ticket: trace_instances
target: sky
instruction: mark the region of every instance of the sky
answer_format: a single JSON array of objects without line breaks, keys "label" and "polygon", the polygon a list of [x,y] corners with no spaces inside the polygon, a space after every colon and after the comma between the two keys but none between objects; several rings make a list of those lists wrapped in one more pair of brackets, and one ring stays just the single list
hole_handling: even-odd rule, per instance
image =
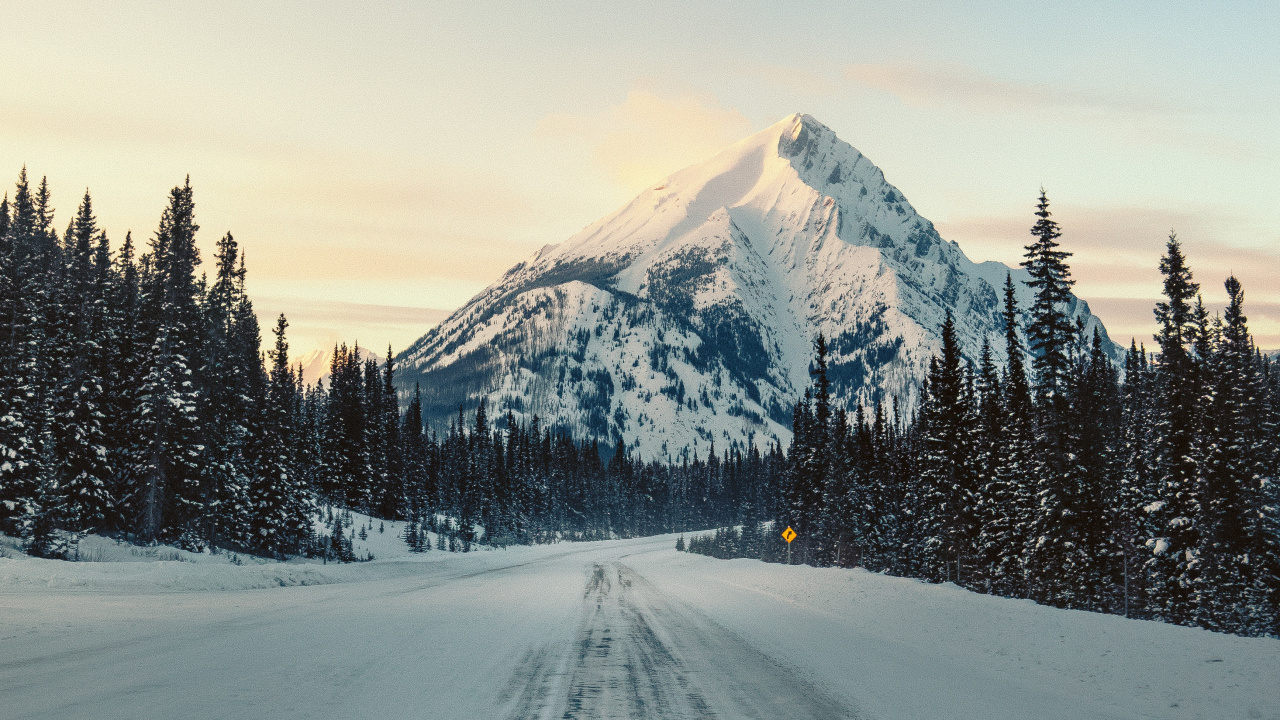
[{"label": "sky", "polygon": [[130,229],[139,243],[153,236],[169,189],[191,176],[207,266],[217,238],[230,231],[247,254],[248,288],[265,330],[284,311],[295,356],[343,342],[398,352],[516,263],[621,206],[645,186],[795,112],[810,113],[875,162],[920,213],[975,260],[1020,261],[1039,190],[1047,191],[1077,285],[1116,341],[1151,344],[1161,277],[1156,267],[1170,233],[1175,231],[1209,305],[1222,306],[1222,281],[1233,272],[1244,283],[1247,316],[1260,347],[1280,348],[1280,48],[1280,4],[1272,2],[696,2],[396,2],[0,2],[0,174],[47,176],[61,228],[88,187],[100,222],[117,247]]}]

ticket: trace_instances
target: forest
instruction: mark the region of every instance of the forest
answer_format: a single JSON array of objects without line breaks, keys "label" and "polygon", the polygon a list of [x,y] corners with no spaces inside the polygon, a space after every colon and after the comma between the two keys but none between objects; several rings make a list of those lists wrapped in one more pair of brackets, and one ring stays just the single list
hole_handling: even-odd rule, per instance
[{"label": "forest", "polygon": [[[1221,315],[1210,315],[1175,235],[1160,262],[1165,298],[1154,308],[1160,331],[1150,352],[1135,341],[1122,369],[1065,314],[1073,280],[1043,192],[1025,259],[1036,301],[1023,313],[1005,280],[1003,364],[989,346],[979,358],[962,358],[949,316],[916,407],[832,408],[826,372],[827,342],[815,339],[812,385],[794,406],[792,446],[733,448],[662,464],[630,456],[622,440],[606,448],[540,421],[488,415],[486,403],[461,408],[447,428],[430,429],[423,423],[422,388],[408,392],[397,385],[395,360],[363,361],[358,347],[336,347],[327,381],[308,386],[290,362],[286,317],[277,318],[267,350],[245,286],[244,256],[230,232],[217,241],[211,276],[201,268],[194,197],[189,181],[171,191],[157,228],[141,249],[127,234],[116,250],[97,223],[88,190],[63,233],[56,231],[47,182],[32,188],[25,169],[0,208],[0,401],[0,531],[21,539],[31,555],[72,559],[85,533],[283,558],[304,555],[353,560],[339,522],[323,530],[335,507],[359,510],[439,531],[440,550],[683,532],[679,547],[708,555],[863,568],[1053,605],[1193,625],[1245,635],[1280,635],[1279,365],[1252,344],[1239,281],[1225,279],[1229,304]],[[413,530],[405,538],[416,551],[432,548]],[[785,526],[799,534],[789,547],[778,534]]]}]

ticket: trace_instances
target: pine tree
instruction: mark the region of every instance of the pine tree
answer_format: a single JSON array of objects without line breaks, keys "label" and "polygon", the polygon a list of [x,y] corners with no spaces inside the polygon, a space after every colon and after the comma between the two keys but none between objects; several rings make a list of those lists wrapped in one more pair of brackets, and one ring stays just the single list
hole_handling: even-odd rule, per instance
[{"label": "pine tree", "polygon": [[194,273],[200,257],[195,244],[196,223],[190,181],[173,190],[152,243],[140,314],[151,346],[143,351],[142,379],[137,400],[141,412],[133,433],[135,444],[130,459],[141,511],[139,530],[144,540],[175,539],[191,549],[201,545],[200,527],[206,496],[201,483],[204,448],[200,441],[198,394],[194,385],[194,365],[201,352],[199,338],[200,316],[197,300],[199,288]]},{"label": "pine tree", "polygon": [[401,443],[399,402],[394,383],[394,356],[389,345],[380,383],[374,384],[379,391],[370,424],[379,435],[377,443],[381,449],[380,466],[377,470],[378,486],[375,491],[377,514],[384,517],[398,518],[404,516],[405,485],[403,455],[403,447]]},{"label": "pine tree", "polygon": [[1200,418],[1199,400],[1201,393],[1199,374],[1192,351],[1197,335],[1196,315],[1191,302],[1199,290],[1186,263],[1176,234],[1171,234],[1159,266],[1164,278],[1164,300],[1156,305],[1155,316],[1161,331],[1156,337],[1161,349],[1156,375],[1159,409],[1154,441],[1154,459],[1158,475],[1158,498],[1147,507],[1155,524],[1155,536],[1147,541],[1152,554],[1148,564],[1152,610],[1161,618],[1171,622],[1186,623],[1194,616],[1195,587],[1198,583],[1199,519],[1201,510],[1200,465],[1197,455],[1197,425]]},{"label": "pine tree", "polygon": [[137,400],[141,393],[141,366],[144,350],[149,344],[144,338],[140,315],[141,292],[139,270],[135,257],[131,233],[126,233],[125,240],[115,261],[106,271],[113,280],[108,290],[107,317],[109,338],[104,347],[106,369],[102,375],[106,384],[104,414],[111,419],[105,426],[107,461],[112,471],[112,487],[116,501],[113,523],[120,529],[130,532],[141,515],[138,490],[140,484],[133,475],[136,465],[133,461],[136,439],[132,433],[141,425],[141,408]]},{"label": "pine tree", "polygon": [[46,291],[44,257],[47,253],[48,239],[40,224],[40,215],[30,189],[25,166],[19,176],[12,208],[5,206],[4,221],[6,228],[0,253],[0,318],[7,330],[0,342],[0,456],[0,527],[11,534],[26,537],[40,508],[38,497],[42,483],[40,433],[44,409],[40,402],[39,348]]},{"label": "pine tree", "polygon": [[1026,247],[1025,259],[1022,264],[1033,278],[1026,284],[1036,290],[1035,299],[1031,309],[1031,321],[1026,332],[1034,359],[1036,399],[1042,414],[1049,413],[1047,420],[1055,424],[1046,428],[1050,433],[1060,430],[1056,423],[1061,422],[1053,415],[1061,413],[1059,396],[1064,386],[1069,368],[1068,351],[1074,332],[1072,324],[1064,309],[1071,301],[1070,289],[1074,282],[1065,261],[1072,253],[1060,250],[1057,240],[1061,235],[1058,224],[1052,219],[1047,198],[1042,188],[1035,214],[1038,218],[1030,233],[1037,239]]},{"label": "pine tree", "polygon": [[1157,501],[1160,491],[1153,472],[1153,437],[1155,420],[1153,386],[1145,348],[1140,348],[1134,340],[1126,356],[1124,379],[1121,393],[1120,482],[1115,507],[1115,531],[1120,553],[1120,586],[1121,596],[1118,611],[1127,617],[1145,617],[1147,589],[1141,559],[1150,555],[1144,544],[1154,534],[1147,508]]},{"label": "pine tree", "polygon": [[1007,274],[1004,292],[1005,353],[1007,360],[1000,385],[1000,399],[1003,421],[993,463],[992,473],[983,491],[985,501],[980,541],[980,555],[991,579],[993,592],[1020,597],[1026,595],[1025,572],[1025,555],[1034,517],[1035,495],[1034,431],[1031,396],[1024,363],[1024,349],[1019,333],[1019,313],[1012,276]]},{"label": "pine tree", "polygon": [[922,402],[920,413],[924,422],[919,460],[922,512],[918,519],[922,535],[922,549],[926,576],[935,580],[949,579],[963,581],[964,556],[973,556],[973,545],[977,535],[976,479],[972,461],[974,413],[969,379],[964,367],[953,318],[948,311],[942,327],[942,356],[934,358],[930,366],[928,403]]},{"label": "pine tree", "polygon": [[201,298],[202,322],[202,356],[196,377],[199,396],[200,422],[206,450],[201,483],[204,495],[203,534],[212,544],[240,543],[256,548],[258,538],[250,533],[248,488],[254,460],[248,455],[248,445],[255,440],[254,433],[261,430],[259,412],[265,385],[259,352],[260,334],[256,318],[244,290],[245,273],[238,244],[228,232],[217,243],[215,280]]},{"label": "pine tree", "polygon": [[51,471],[51,498],[57,504],[51,509],[59,526],[78,532],[92,531],[107,525],[114,512],[115,501],[109,487],[112,473],[108,465],[103,424],[105,352],[104,345],[108,341],[106,324],[107,276],[94,267],[104,262],[94,244],[106,245],[97,228],[88,191],[67,234],[63,276],[50,311],[57,315],[53,343],[58,351],[52,354],[61,370],[52,388],[52,434],[55,458]]},{"label": "pine tree", "polygon": [[272,363],[257,425],[253,432],[249,451],[254,464],[249,490],[250,508],[249,521],[250,535],[254,546],[279,556],[297,552],[310,537],[310,517],[313,507],[309,492],[298,473],[293,455],[296,445],[297,429],[293,409],[296,405],[297,384],[288,362],[287,321],[283,314],[278,317],[274,330],[275,342],[269,356]]},{"label": "pine tree", "polygon": [[1115,589],[1119,581],[1121,553],[1115,535],[1117,516],[1115,510],[1120,498],[1119,464],[1120,426],[1120,409],[1116,372],[1104,349],[1101,333],[1095,329],[1086,354],[1083,347],[1074,361],[1069,393],[1071,397],[1070,420],[1067,427],[1067,444],[1070,452],[1067,470],[1067,515],[1061,532],[1072,545],[1065,554],[1062,575],[1070,588],[1062,604],[1073,607],[1105,611],[1115,607]]},{"label": "pine tree", "polygon": [[1243,309],[1244,290],[1234,275],[1224,282],[1228,297],[1218,344],[1205,374],[1213,382],[1204,434],[1212,439],[1206,445],[1205,468],[1200,522],[1201,596],[1197,609],[1197,623],[1211,629],[1252,634],[1264,634],[1272,623],[1252,559],[1266,557],[1265,530],[1256,520],[1266,515],[1264,483],[1270,473],[1266,455],[1267,438],[1258,431],[1267,424],[1266,389]]},{"label": "pine tree", "polygon": [[1026,247],[1024,266],[1032,278],[1027,284],[1036,290],[1027,335],[1034,358],[1036,490],[1037,508],[1028,542],[1027,561],[1029,586],[1033,597],[1039,601],[1067,605],[1073,604],[1074,589],[1063,574],[1064,568],[1079,551],[1073,528],[1079,497],[1078,481],[1074,476],[1068,428],[1069,404],[1068,385],[1076,330],[1066,312],[1073,282],[1066,260],[1071,254],[1060,249],[1056,241],[1061,235],[1058,225],[1051,217],[1046,196],[1042,189],[1035,215],[1039,218],[1030,231],[1036,240]]}]

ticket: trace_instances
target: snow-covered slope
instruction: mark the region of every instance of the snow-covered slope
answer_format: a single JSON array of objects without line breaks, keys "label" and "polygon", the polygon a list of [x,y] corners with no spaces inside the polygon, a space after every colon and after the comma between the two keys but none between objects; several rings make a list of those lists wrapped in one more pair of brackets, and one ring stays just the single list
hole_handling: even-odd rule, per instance
[{"label": "snow-covered slope", "polygon": [[[1002,349],[998,292],[1010,268],[995,262],[975,264],[920,216],[874,164],[809,115],[794,115],[649,188],[619,210],[518,265],[410,347],[401,357],[402,382],[423,384],[429,417],[444,418],[486,396],[492,415],[511,411],[521,420],[535,415],[609,441],[620,436],[645,458],[671,458],[687,448],[704,456],[711,444],[788,442],[790,409],[808,383],[813,340],[820,331],[830,339],[833,390],[845,406],[898,399],[910,408],[930,357],[940,349],[939,330],[947,310],[953,311],[965,353],[976,361],[984,336]],[[1102,327],[1078,300],[1071,310],[1091,327]],[[1030,305],[1030,292],[1022,286],[1022,306]],[[1013,269],[1014,280],[1026,280],[1025,271]]]}]

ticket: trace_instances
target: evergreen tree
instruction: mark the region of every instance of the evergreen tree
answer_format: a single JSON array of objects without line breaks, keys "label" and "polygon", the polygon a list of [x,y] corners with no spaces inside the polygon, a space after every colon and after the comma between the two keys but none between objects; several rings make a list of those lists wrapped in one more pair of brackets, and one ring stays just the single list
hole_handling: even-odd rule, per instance
[{"label": "evergreen tree", "polygon": [[1221,335],[1206,375],[1212,378],[1211,401],[1207,415],[1205,468],[1200,523],[1201,593],[1197,623],[1212,629],[1253,634],[1265,633],[1274,621],[1266,604],[1265,582],[1258,582],[1253,560],[1267,557],[1266,529],[1258,520],[1266,516],[1265,488],[1271,469],[1267,455],[1268,438],[1259,431],[1267,426],[1266,388],[1243,308],[1244,290],[1234,275],[1224,282],[1228,301],[1221,328]]},{"label": "evergreen tree", "polygon": [[921,405],[922,432],[920,438],[919,474],[921,489],[920,500],[926,510],[919,516],[924,568],[927,577],[936,580],[950,579],[963,581],[964,556],[972,556],[978,528],[976,497],[976,480],[972,458],[974,443],[972,432],[975,416],[968,377],[964,367],[952,316],[948,311],[942,327],[942,356],[934,358],[930,365],[928,402]]},{"label": "evergreen tree", "polygon": [[1038,219],[1031,229],[1035,241],[1026,247],[1025,259],[1022,264],[1031,276],[1028,286],[1036,290],[1027,333],[1034,360],[1036,400],[1049,425],[1044,429],[1051,433],[1059,431],[1057,415],[1061,414],[1060,396],[1069,370],[1068,350],[1075,330],[1064,309],[1072,300],[1070,289],[1073,283],[1066,260],[1072,253],[1061,250],[1057,239],[1062,236],[1058,224],[1052,219],[1047,198],[1042,188],[1035,215]]},{"label": "evergreen tree", "polygon": [[276,555],[295,553],[311,537],[310,518],[313,507],[309,493],[297,471],[293,456],[297,434],[293,410],[296,406],[297,384],[288,362],[287,321],[282,313],[274,329],[275,343],[268,355],[272,363],[258,424],[252,435],[251,452],[255,465],[249,489],[251,508],[249,519],[250,536],[255,547]]},{"label": "evergreen tree", "polygon": [[46,254],[48,239],[43,231],[24,167],[20,173],[12,206],[5,205],[3,245],[0,249],[0,317],[7,331],[0,340],[0,456],[0,526],[9,533],[25,537],[30,535],[32,522],[40,509],[38,498],[43,477],[40,472],[41,452],[38,442],[43,412],[39,396],[39,354],[45,293],[45,275],[42,259]]},{"label": "evergreen tree", "polygon": [[136,439],[129,459],[141,516],[137,527],[145,540],[176,539],[188,547],[200,547],[200,527],[206,497],[201,481],[204,450],[199,423],[199,397],[195,387],[193,366],[201,351],[199,339],[200,315],[197,300],[199,288],[194,273],[200,257],[195,244],[196,223],[190,181],[173,190],[152,243],[141,305],[142,322],[151,346],[143,350],[141,386],[138,393],[139,419],[132,436]]},{"label": "evergreen tree", "polygon": [[1186,263],[1176,234],[1171,234],[1159,266],[1164,278],[1164,301],[1157,304],[1154,315],[1161,328],[1156,338],[1160,345],[1160,355],[1156,373],[1159,413],[1154,435],[1154,460],[1158,477],[1158,498],[1146,507],[1153,517],[1155,535],[1147,541],[1152,554],[1148,564],[1152,611],[1167,621],[1185,623],[1195,615],[1194,600],[1198,578],[1200,538],[1199,518],[1201,510],[1200,465],[1197,455],[1200,388],[1199,372],[1192,351],[1197,335],[1197,318],[1191,302],[1199,290]]},{"label": "evergreen tree", "polygon": [[60,368],[52,389],[52,428],[55,458],[50,471],[52,509],[56,524],[72,531],[87,532],[107,526],[114,511],[115,501],[109,487],[111,479],[103,425],[105,356],[104,344],[109,341],[106,322],[107,274],[96,267],[103,263],[101,248],[107,242],[98,230],[87,190],[67,236],[63,275],[56,298],[54,345],[57,351],[50,354]]},{"label": "evergreen tree", "polygon": [[1119,440],[1120,485],[1114,507],[1115,531],[1120,553],[1120,601],[1117,611],[1127,617],[1144,617],[1146,613],[1146,584],[1140,559],[1149,555],[1144,545],[1152,535],[1152,527],[1146,509],[1158,500],[1159,490],[1153,471],[1153,437],[1155,418],[1152,381],[1145,348],[1140,348],[1134,340],[1126,356],[1121,397],[1121,436]]},{"label": "evergreen tree", "polygon": [[244,290],[245,273],[238,244],[228,232],[217,243],[215,280],[202,297],[202,358],[197,372],[201,430],[204,436],[205,458],[201,483],[204,496],[203,534],[211,543],[240,542],[256,547],[258,538],[249,534],[248,519],[250,514],[248,486],[254,460],[249,456],[248,446],[255,431],[261,431],[260,404],[266,387],[259,354],[260,336],[256,318]]},{"label": "evergreen tree", "polygon": [[1049,210],[1047,197],[1042,189],[1035,215],[1039,218],[1030,231],[1036,240],[1026,247],[1024,266],[1032,278],[1027,284],[1036,291],[1027,333],[1034,360],[1034,385],[1036,510],[1028,542],[1026,566],[1031,595],[1039,601],[1067,605],[1074,604],[1073,589],[1062,573],[1067,564],[1076,564],[1077,540],[1074,536],[1080,495],[1079,483],[1074,471],[1068,428],[1070,399],[1068,387],[1076,331],[1066,311],[1073,282],[1066,261],[1070,253],[1060,250],[1057,241],[1061,233]]}]

